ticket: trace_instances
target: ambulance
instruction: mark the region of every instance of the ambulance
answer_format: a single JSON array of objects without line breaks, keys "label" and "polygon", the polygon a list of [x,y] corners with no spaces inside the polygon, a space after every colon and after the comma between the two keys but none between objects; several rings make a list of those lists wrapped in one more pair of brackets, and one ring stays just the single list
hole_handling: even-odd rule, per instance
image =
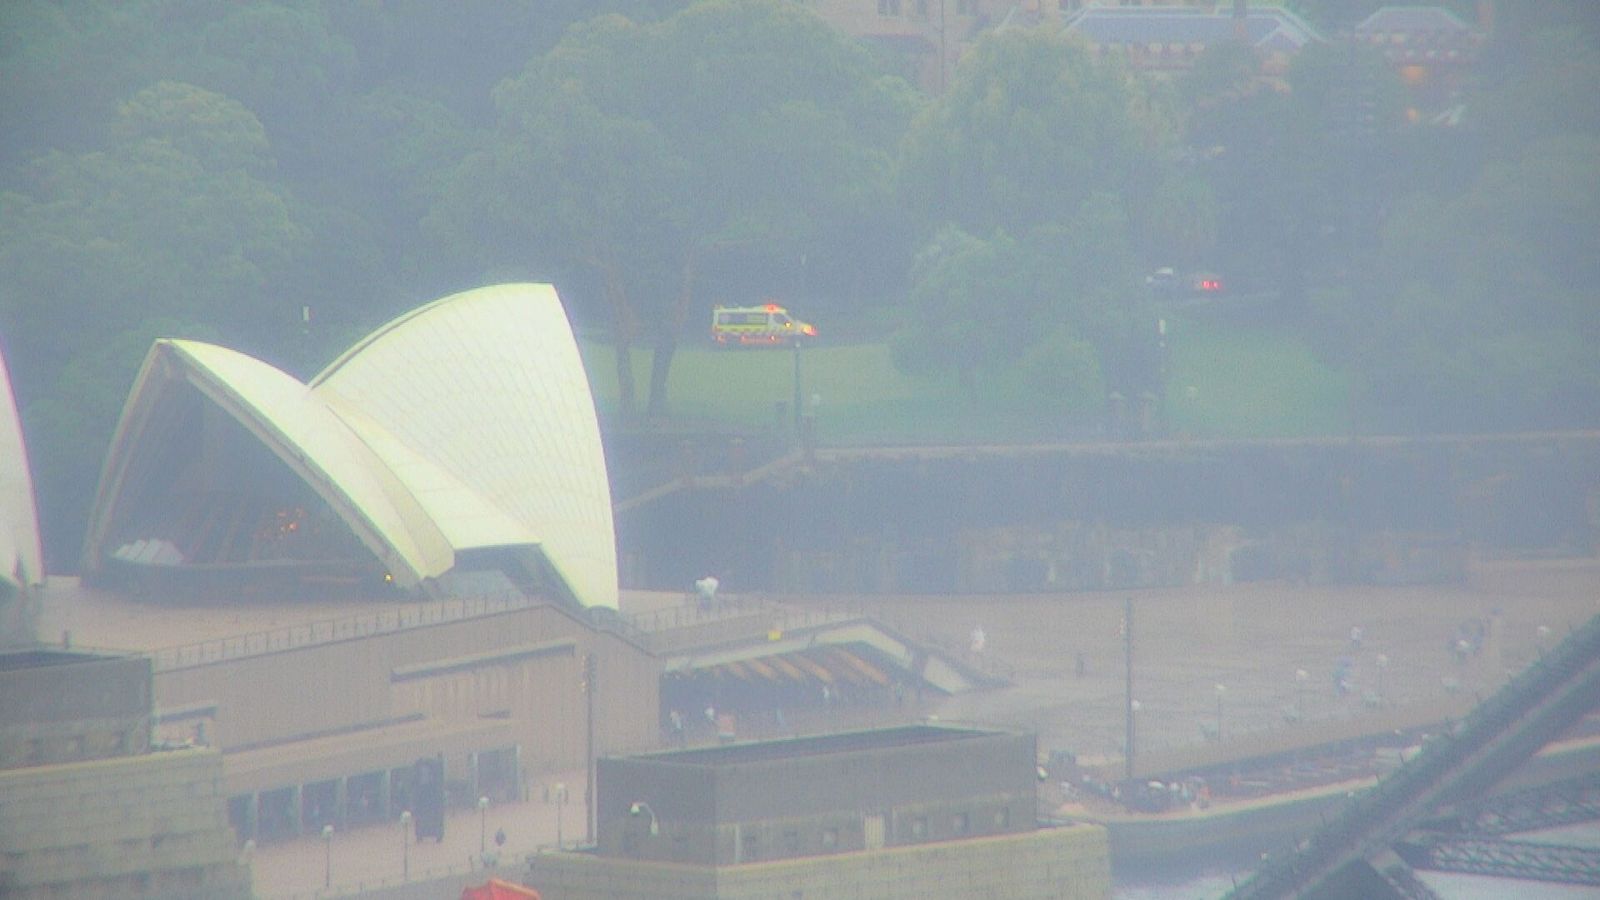
[{"label": "ambulance", "polygon": [[715,306],[711,325],[711,336],[716,345],[724,347],[749,346],[772,346],[792,344],[802,339],[815,337],[817,333],[813,325],[793,318],[785,308],[775,303],[769,302],[760,306],[737,307]]}]

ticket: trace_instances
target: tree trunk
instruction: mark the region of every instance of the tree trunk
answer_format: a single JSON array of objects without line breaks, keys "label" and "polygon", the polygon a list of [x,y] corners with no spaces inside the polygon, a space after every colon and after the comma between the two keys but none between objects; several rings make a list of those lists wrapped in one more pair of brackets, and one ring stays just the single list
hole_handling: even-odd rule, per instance
[{"label": "tree trunk", "polygon": [[658,336],[652,356],[652,362],[646,418],[652,423],[658,422],[663,416],[666,406],[667,384],[673,357],[676,349],[677,338],[675,333],[664,330]]},{"label": "tree trunk", "polygon": [[633,340],[634,324],[623,283],[614,263],[601,266],[605,295],[612,314],[613,330],[613,345],[618,387],[618,401],[619,415],[624,423],[633,419],[636,407],[636,394],[631,352]]},{"label": "tree trunk", "polygon": [[686,320],[693,296],[693,286],[698,266],[699,250],[690,250],[681,272],[680,292],[666,321],[662,324],[653,353],[646,418],[654,423],[663,416],[666,410],[669,375],[679,336]]}]

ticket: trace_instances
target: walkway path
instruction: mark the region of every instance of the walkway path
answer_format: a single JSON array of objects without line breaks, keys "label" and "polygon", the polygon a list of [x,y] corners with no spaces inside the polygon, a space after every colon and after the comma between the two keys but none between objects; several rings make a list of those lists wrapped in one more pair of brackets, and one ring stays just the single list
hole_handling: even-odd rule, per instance
[{"label": "walkway path", "polygon": [[[258,846],[251,852],[255,894],[260,898],[309,898],[351,892],[364,887],[400,883],[408,872],[412,880],[480,867],[480,837],[488,850],[494,851],[496,831],[504,830],[507,842],[498,850],[501,861],[517,860],[538,849],[557,845],[559,824],[561,841],[569,846],[584,840],[584,774],[581,769],[544,778],[528,802],[490,806],[482,816],[475,810],[454,812],[447,816],[444,841],[414,840],[398,824],[362,826],[346,832],[335,832],[330,842],[317,835]],[[544,787],[560,783],[567,785],[568,803],[561,807],[544,799]],[[325,880],[331,881],[332,891],[324,891]]]}]

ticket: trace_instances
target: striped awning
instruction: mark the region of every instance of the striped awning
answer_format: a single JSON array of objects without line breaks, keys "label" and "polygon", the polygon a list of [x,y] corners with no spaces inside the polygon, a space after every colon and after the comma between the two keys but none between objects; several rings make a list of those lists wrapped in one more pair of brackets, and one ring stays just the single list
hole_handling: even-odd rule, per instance
[{"label": "striped awning", "polygon": [[836,686],[887,687],[897,681],[896,667],[875,650],[862,644],[840,644],[820,646],[696,667],[670,673],[666,677],[686,679],[707,678],[729,679],[757,685],[776,685],[802,683]]}]

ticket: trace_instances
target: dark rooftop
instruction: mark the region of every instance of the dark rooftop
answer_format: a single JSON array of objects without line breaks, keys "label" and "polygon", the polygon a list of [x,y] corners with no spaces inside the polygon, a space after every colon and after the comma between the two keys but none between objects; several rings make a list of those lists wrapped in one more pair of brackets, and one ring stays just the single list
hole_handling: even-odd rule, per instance
[{"label": "dark rooftop", "polygon": [[115,656],[104,654],[50,649],[27,649],[0,653],[0,671],[15,671],[34,668],[100,661],[119,658]]},{"label": "dark rooftop", "polygon": [[867,751],[990,737],[1001,732],[928,725],[912,725],[898,727],[779,740],[763,741],[640,755],[633,758],[684,765],[714,767],[764,761]]}]

